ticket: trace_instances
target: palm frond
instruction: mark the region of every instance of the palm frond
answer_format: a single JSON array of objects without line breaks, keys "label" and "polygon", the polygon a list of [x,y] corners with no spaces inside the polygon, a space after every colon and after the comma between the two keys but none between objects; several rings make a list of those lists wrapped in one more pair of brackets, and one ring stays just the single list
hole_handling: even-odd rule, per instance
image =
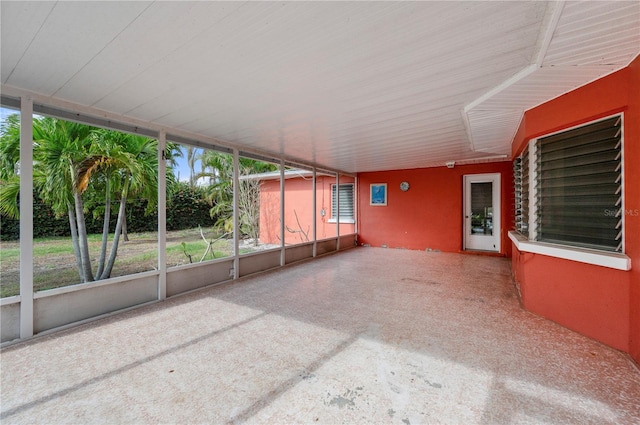
[{"label": "palm frond", "polygon": [[88,188],[90,179],[95,172],[100,169],[108,168],[117,164],[117,159],[99,155],[93,155],[83,160],[77,167],[75,171],[76,173],[76,178],[74,179],[75,185],[75,189],[80,193],[84,193],[87,188]]},{"label": "palm frond", "polygon": [[20,180],[18,176],[14,176],[6,180],[0,182],[0,212],[10,218],[19,219],[20,214],[19,210],[18,201],[20,190]]}]

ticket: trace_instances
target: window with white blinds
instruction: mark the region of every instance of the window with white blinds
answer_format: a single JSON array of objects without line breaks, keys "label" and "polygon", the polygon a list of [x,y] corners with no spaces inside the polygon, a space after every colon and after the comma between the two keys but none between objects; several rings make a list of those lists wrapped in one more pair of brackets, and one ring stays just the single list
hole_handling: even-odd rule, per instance
[{"label": "window with white blinds", "polygon": [[622,252],[623,219],[622,190],[622,116],[617,116],[567,131],[538,139],[536,146],[535,171],[535,220],[535,240],[615,252]]},{"label": "window with white blinds", "polygon": [[[339,207],[340,219],[354,220],[354,184],[339,184]],[[331,217],[335,220],[338,216],[338,207],[336,185],[332,185],[332,212]]]}]

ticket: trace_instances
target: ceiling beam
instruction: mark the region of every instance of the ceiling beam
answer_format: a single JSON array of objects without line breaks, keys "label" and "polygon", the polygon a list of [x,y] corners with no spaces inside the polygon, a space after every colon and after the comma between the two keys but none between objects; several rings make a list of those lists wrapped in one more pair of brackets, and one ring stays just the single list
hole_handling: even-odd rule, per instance
[{"label": "ceiling beam", "polygon": [[564,0],[556,2],[549,2],[545,14],[541,27],[536,45],[536,51],[532,58],[532,63],[511,77],[491,89],[487,92],[466,105],[461,112],[465,128],[472,152],[477,150],[474,143],[473,130],[469,120],[468,113],[479,106],[487,100],[495,96],[515,84],[531,75],[541,68],[561,16],[564,6]]}]

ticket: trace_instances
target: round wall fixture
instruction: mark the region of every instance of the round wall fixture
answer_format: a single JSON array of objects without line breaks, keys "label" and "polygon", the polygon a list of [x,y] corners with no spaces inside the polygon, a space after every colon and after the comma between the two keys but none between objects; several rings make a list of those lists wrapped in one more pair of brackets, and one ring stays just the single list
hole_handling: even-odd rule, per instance
[{"label": "round wall fixture", "polygon": [[403,191],[408,191],[410,186],[408,182],[404,181],[400,183],[400,189]]}]

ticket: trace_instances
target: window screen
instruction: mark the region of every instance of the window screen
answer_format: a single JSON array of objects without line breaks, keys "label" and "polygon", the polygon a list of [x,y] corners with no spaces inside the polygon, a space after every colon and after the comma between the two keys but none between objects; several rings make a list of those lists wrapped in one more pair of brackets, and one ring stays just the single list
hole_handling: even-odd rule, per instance
[{"label": "window screen", "polygon": [[537,240],[542,241],[618,252],[622,250],[622,158],[621,116],[611,118],[561,133],[539,139],[537,143],[537,177],[536,181],[537,229]]},{"label": "window screen", "polygon": [[529,153],[526,147],[524,151],[514,162],[514,181],[515,203],[515,210],[514,214],[515,220],[515,229],[526,237],[529,238]]}]

